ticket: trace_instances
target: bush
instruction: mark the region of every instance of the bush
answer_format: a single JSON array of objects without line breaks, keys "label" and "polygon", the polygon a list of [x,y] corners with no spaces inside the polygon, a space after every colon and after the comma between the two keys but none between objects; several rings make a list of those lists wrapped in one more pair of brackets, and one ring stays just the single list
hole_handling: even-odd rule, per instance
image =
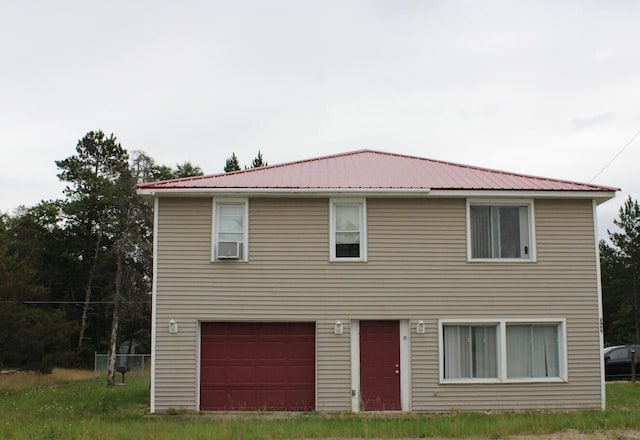
[{"label": "bush", "polygon": [[43,310],[10,303],[0,310],[0,350],[3,354],[3,364],[8,368],[37,371],[48,374],[55,365],[56,356],[60,356],[69,345],[69,338],[74,329],[73,325],[66,321],[64,315],[61,311],[55,311]]}]

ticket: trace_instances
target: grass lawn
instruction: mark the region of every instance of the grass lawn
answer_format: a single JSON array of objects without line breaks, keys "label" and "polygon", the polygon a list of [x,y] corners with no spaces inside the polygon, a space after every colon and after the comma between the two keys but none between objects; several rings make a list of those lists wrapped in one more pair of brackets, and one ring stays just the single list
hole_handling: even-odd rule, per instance
[{"label": "grass lawn", "polygon": [[519,434],[544,434],[571,430],[586,431],[640,429],[640,384],[635,386],[625,383],[607,385],[608,410],[603,412],[555,413],[476,414],[389,416],[327,415],[307,413],[286,417],[266,417],[259,415],[220,418],[197,415],[148,416],[148,375],[126,375],[126,386],[106,387],[104,377],[96,377],[92,374],[55,370],[52,376],[16,374],[0,376],[0,439],[217,439],[349,438],[477,437],[496,438]]}]

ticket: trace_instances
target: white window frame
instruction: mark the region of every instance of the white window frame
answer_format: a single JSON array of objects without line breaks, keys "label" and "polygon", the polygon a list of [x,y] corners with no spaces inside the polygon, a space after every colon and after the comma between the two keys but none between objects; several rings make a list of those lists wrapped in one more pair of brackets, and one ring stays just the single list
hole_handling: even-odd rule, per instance
[{"label": "white window frame", "polygon": [[[467,247],[467,262],[482,262],[505,263],[505,262],[524,263],[536,262],[536,251],[534,202],[533,199],[472,199],[466,200],[466,225]],[[502,207],[509,206],[528,206],[528,223],[527,227],[529,247],[529,258],[473,258],[472,253],[471,218],[471,206],[498,206]]]},{"label": "white window frame", "polygon": [[[249,205],[248,198],[219,198],[217,199],[213,199],[212,216],[212,236],[211,261],[218,262],[227,262],[248,261],[249,257],[248,251],[249,247],[248,220],[249,222]],[[219,211],[218,206],[227,204],[239,205],[243,206],[243,233],[242,258],[234,259],[218,259],[217,256],[218,229],[219,219]]]},{"label": "white window frame", "polygon": [[[439,370],[439,384],[448,384],[473,383],[479,384],[496,383],[537,383],[568,382],[567,357],[566,318],[514,318],[504,319],[442,319],[438,321]],[[497,378],[458,378],[450,379],[444,377],[444,344],[443,327],[449,325],[463,326],[468,325],[497,325],[497,360],[498,371]],[[533,325],[555,324],[558,328],[558,349],[559,375],[555,377],[513,378],[507,378],[507,357],[506,328],[508,324]]]},{"label": "white window frame", "polygon": [[[367,212],[366,199],[362,198],[332,198],[330,201],[330,235],[329,239],[330,253],[330,261],[343,262],[367,262]],[[359,209],[360,230],[359,257],[336,257],[336,213],[335,206],[350,206],[357,205]]]}]

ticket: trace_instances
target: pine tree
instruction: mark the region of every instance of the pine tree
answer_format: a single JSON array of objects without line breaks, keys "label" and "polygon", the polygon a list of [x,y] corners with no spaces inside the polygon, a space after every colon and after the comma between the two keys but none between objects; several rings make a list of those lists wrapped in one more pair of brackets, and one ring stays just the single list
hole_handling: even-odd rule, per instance
[{"label": "pine tree", "polygon": [[260,150],[259,149],[258,154],[254,159],[252,163],[251,168],[256,168],[265,166],[269,165],[263,159],[263,157]]},{"label": "pine tree", "polygon": [[233,152],[231,157],[226,160],[226,163],[224,169],[225,172],[230,172],[237,171],[241,169],[238,159],[235,153],[236,152]]},{"label": "pine tree", "polygon": [[117,141],[113,133],[108,137],[101,131],[90,131],[77,143],[76,154],[55,163],[60,170],[59,179],[68,183],[65,192],[67,199],[62,208],[69,233],[75,237],[76,242],[83,242],[77,261],[85,270],[84,304],[82,310],[78,341],[78,348],[82,347],[90,306],[99,275],[107,273],[111,262],[107,254],[120,232],[117,215],[119,199],[122,195],[118,191],[117,183],[123,174],[128,173],[128,153]]},{"label": "pine tree", "polygon": [[613,223],[620,228],[622,232],[608,232],[613,247],[603,241],[600,243],[605,333],[607,343],[614,344],[640,342],[640,204],[629,196],[619,211],[618,218]]}]

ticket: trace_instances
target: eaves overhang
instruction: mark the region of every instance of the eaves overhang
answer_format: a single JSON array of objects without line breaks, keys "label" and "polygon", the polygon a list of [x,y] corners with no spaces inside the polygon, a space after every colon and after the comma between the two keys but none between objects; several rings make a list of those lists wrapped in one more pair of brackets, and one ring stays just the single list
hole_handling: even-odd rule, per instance
[{"label": "eaves overhang", "polygon": [[152,198],[161,197],[205,197],[222,196],[245,197],[334,197],[339,196],[362,197],[396,197],[411,198],[422,197],[445,198],[467,198],[471,197],[502,198],[537,198],[570,199],[586,199],[595,200],[598,205],[615,197],[615,191],[544,190],[486,190],[444,189],[432,190],[427,188],[278,188],[141,188],[136,191],[140,196]]}]

